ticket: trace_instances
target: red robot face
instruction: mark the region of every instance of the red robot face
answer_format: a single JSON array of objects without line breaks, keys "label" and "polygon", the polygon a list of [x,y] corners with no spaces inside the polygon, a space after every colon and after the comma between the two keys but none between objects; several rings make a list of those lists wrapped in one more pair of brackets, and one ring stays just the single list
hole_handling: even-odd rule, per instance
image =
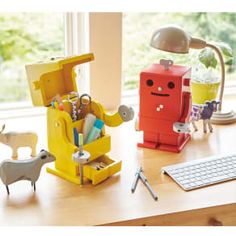
[{"label": "red robot face", "polygon": [[141,73],[140,88],[140,112],[143,116],[160,118],[169,119],[177,118],[181,112],[182,96],[182,78],[173,76],[163,75],[152,75],[144,73]]}]

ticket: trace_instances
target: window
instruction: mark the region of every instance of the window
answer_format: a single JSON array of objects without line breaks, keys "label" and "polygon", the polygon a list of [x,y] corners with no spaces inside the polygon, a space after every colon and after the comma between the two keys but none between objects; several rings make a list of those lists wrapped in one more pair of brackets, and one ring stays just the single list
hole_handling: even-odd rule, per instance
[{"label": "window", "polygon": [[[152,63],[158,63],[161,58],[165,58],[172,59],[175,64],[180,64],[193,66],[196,62],[198,50],[192,49],[190,53],[185,55],[176,54],[159,51],[150,47],[150,40],[153,32],[160,27],[167,24],[175,24],[180,26],[194,36],[202,38],[208,41],[225,42],[229,44],[233,49],[234,57],[236,57],[236,30],[235,25],[236,17],[236,13],[123,13],[123,71],[122,82],[124,94],[136,95],[139,84],[139,73],[146,67]],[[231,92],[236,91],[236,83],[235,79],[236,75],[236,70],[235,65],[231,66],[226,66],[226,87],[231,88]]]},{"label": "window", "polygon": [[27,82],[25,70],[25,64],[43,60],[53,57],[60,56],[64,56],[65,51],[64,40],[64,13],[0,13],[0,84],[1,82],[0,91],[0,99],[1,105],[8,103],[31,101],[30,94]]}]

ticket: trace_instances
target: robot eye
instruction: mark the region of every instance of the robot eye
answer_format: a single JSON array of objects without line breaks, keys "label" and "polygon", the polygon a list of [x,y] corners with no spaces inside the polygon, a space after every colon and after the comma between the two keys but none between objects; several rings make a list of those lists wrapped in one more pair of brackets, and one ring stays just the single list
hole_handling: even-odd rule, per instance
[{"label": "robot eye", "polygon": [[175,88],[175,84],[173,82],[169,82],[168,84],[168,88],[172,89]]},{"label": "robot eye", "polygon": [[147,86],[149,86],[149,87],[153,86],[153,81],[150,79],[146,81]]}]

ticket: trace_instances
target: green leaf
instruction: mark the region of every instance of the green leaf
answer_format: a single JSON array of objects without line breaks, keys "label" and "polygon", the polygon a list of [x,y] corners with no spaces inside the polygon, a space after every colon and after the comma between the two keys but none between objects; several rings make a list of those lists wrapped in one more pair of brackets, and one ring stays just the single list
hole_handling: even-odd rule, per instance
[{"label": "green leaf", "polygon": [[214,52],[211,49],[207,48],[205,49],[203,49],[199,54],[199,61],[203,64],[204,64],[206,68],[212,67],[210,68],[216,68],[217,64],[217,60],[216,60]]},{"label": "green leaf", "polygon": [[234,64],[234,60],[235,59],[231,58],[224,63],[227,65],[232,66]]},{"label": "green leaf", "polygon": [[218,46],[219,47],[223,55],[227,57],[233,57],[233,51],[231,47],[227,44],[225,43],[221,42],[219,43],[215,43],[217,47]]}]

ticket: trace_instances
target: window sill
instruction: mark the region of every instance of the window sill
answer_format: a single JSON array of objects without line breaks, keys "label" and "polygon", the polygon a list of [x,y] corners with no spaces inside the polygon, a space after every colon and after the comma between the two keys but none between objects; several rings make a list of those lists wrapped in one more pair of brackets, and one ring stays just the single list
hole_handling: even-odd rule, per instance
[{"label": "window sill", "polygon": [[0,106],[0,120],[4,120],[6,119],[28,117],[37,116],[41,116],[46,114],[46,108],[44,107],[33,107],[31,102],[18,102],[14,103],[6,103]]}]

